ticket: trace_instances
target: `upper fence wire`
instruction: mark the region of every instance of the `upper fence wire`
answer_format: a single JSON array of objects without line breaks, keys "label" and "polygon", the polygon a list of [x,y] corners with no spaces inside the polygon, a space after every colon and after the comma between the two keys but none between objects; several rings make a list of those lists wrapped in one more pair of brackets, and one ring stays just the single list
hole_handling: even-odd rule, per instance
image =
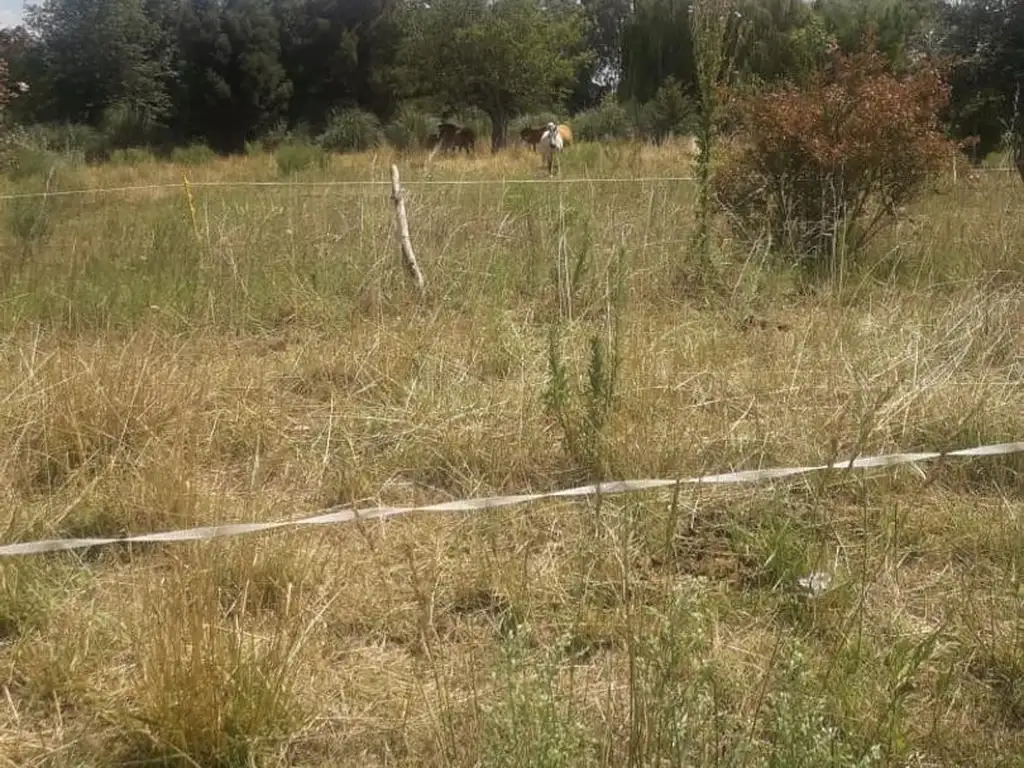
[{"label": "upper fence wire", "polygon": [[[402,180],[402,187],[435,186],[475,186],[544,185],[626,183],[658,183],[691,182],[695,180],[694,176],[583,177],[475,179]],[[188,181],[189,188],[202,188],[241,189],[248,188],[277,188],[314,189],[391,187],[391,181],[387,179],[375,180],[295,181]],[[183,182],[105,187],[4,194],[0,195],[0,202],[21,199],[131,193],[165,190],[181,190]],[[1017,170],[1012,168],[979,168],[971,172],[1007,173]]]}]

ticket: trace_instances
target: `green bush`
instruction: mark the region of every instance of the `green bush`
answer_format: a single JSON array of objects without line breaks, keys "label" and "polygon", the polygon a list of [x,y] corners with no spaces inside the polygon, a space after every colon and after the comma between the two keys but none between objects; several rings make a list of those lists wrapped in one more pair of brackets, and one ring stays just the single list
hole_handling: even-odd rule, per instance
[{"label": "green bush", "polygon": [[46,178],[56,169],[64,164],[62,156],[55,152],[30,146],[18,145],[10,149],[6,157],[7,172],[8,176],[15,181],[32,178]]},{"label": "green bush", "polygon": [[670,75],[658,89],[653,100],[645,106],[649,128],[655,140],[659,143],[670,136],[691,135],[695,132],[696,108],[684,94],[680,83]]},{"label": "green bush", "polygon": [[329,162],[329,157],[326,151],[320,146],[297,140],[292,140],[280,145],[276,150],[275,157],[279,171],[283,175],[292,175],[313,168],[327,169]]},{"label": "green bush", "polygon": [[317,143],[326,150],[341,152],[356,152],[370,149],[378,145],[381,133],[381,127],[379,119],[371,113],[354,107],[333,112],[329,118],[327,128],[317,139]]},{"label": "green bush", "polygon": [[6,213],[8,229],[15,239],[25,247],[44,241],[49,237],[52,232],[54,223],[48,202],[45,198],[22,198],[11,201]]},{"label": "green bush", "polygon": [[384,136],[390,145],[403,150],[428,147],[430,143],[429,138],[437,130],[438,120],[427,113],[410,106],[403,106],[399,110],[394,120],[384,128]]},{"label": "green bush", "polygon": [[611,95],[607,95],[599,106],[593,108],[580,113],[573,118],[572,127],[575,138],[584,141],[605,141],[630,138],[634,132],[634,125],[627,110]]},{"label": "green bush", "polygon": [[653,100],[643,105],[633,100],[622,104],[632,124],[633,137],[644,142],[654,140],[656,135],[654,109],[654,104]]},{"label": "green bush", "polygon": [[168,137],[166,128],[151,116],[123,103],[116,103],[103,110],[99,127],[104,140],[104,147],[109,150],[131,147],[150,146],[166,141]]},{"label": "green bush", "polygon": [[121,165],[135,166],[155,162],[155,157],[149,149],[133,148],[120,149],[114,150],[110,155],[110,163]]},{"label": "green bush", "polygon": [[21,129],[23,144],[70,157],[79,157],[85,160],[97,159],[105,154],[105,139],[101,132],[92,126],[70,123],[46,123],[26,126]]},{"label": "green bush", "polygon": [[280,120],[253,142],[246,142],[245,147],[246,154],[258,154],[265,151],[275,151],[282,145],[291,141],[299,143],[311,143],[308,128],[305,124],[297,125],[294,129],[290,129],[286,120]]},{"label": "green bush", "polygon": [[171,162],[182,165],[195,166],[202,165],[211,161],[216,158],[216,153],[209,147],[204,144],[199,143],[195,143],[185,147],[177,147],[173,149],[170,156]]}]

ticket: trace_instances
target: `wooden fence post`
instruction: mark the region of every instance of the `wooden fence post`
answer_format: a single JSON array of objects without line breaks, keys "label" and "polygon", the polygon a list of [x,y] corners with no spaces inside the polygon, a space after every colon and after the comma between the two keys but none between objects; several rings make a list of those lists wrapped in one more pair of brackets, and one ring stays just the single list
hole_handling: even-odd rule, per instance
[{"label": "wooden fence post", "polygon": [[411,242],[405,205],[404,193],[400,186],[399,171],[397,165],[391,164],[392,191],[391,198],[395,206],[396,214],[399,230],[401,249],[404,263],[415,283],[421,297],[425,295],[425,279],[416,259]]}]

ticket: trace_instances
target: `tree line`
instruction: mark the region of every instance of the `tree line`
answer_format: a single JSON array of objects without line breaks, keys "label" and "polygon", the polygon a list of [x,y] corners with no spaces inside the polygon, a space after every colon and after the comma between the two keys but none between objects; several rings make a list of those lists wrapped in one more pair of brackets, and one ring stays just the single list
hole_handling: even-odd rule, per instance
[{"label": "tree line", "polygon": [[[785,81],[804,83],[836,49],[856,53],[869,29],[893,71],[909,70],[923,57],[947,63],[952,96],[944,120],[952,137],[975,136],[980,157],[1022,132],[1016,117],[1024,71],[1024,4],[1017,0],[275,0],[46,0],[28,7],[24,25],[0,31],[0,59],[7,61],[9,79],[31,86],[5,109],[7,118],[24,125],[65,124],[88,126],[102,132],[112,146],[157,146],[203,142],[219,152],[236,152],[265,136],[293,132],[319,136],[343,115],[358,111],[383,125],[416,112],[444,116],[470,112],[486,116],[495,150],[507,143],[512,123],[524,114],[548,112],[563,116],[605,110],[606,123],[629,110],[656,135],[670,131],[701,105],[690,19],[694,2],[713,2],[728,11],[734,30],[727,63],[734,88],[753,89]],[[615,125],[593,127],[594,132],[615,134]]]}]

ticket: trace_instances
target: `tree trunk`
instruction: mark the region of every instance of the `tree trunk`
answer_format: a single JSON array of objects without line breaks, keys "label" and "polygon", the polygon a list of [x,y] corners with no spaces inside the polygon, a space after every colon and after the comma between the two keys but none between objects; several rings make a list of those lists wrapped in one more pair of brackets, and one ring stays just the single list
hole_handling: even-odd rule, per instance
[{"label": "tree trunk", "polygon": [[492,152],[496,153],[505,148],[507,144],[508,118],[503,111],[497,111],[489,114],[492,125],[492,132],[491,136]]}]

